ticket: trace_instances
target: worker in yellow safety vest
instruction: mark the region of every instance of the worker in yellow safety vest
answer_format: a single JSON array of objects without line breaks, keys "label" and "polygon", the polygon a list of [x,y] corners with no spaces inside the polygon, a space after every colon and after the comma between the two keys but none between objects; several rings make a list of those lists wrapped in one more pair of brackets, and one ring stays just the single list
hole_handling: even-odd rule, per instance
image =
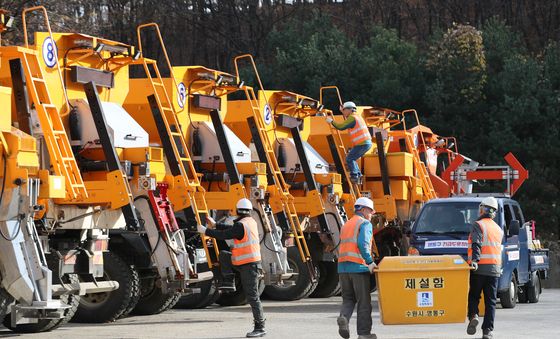
[{"label": "worker in yellow safety vest", "polygon": [[494,222],[495,215],[498,208],[498,201],[493,197],[487,197],[482,200],[479,207],[479,219],[474,223],[468,239],[468,262],[471,266],[472,271],[470,277],[470,287],[468,299],[468,311],[469,323],[467,329],[468,335],[475,335],[479,321],[478,314],[478,309],[482,291],[484,295],[485,309],[484,320],[482,325],[483,335],[482,339],[491,339],[493,334],[495,311],[497,296],[498,283],[501,272],[502,251],[503,231],[499,225]]},{"label": "worker in yellow safety vest", "polygon": [[348,169],[350,173],[350,180],[355,183],[360,183],[362,174],[356,161],[371,149],[372,145],[371,135],[363,118],[357,114],[357,108],[354,102],[349,101],[344,103],[340,108],[345,120],[340,123],[334,122],[332,118],[328,117],[326,121],[338,130],[344,130],[348,129],[352,147],[347,154],[346,161]]},{"label": "worker in yellow safety vest", "polygon": [[260,300],[259,283],[262,277],[262,270],[260,249],[258,228],[257,223],[251,215],[253,208],[251,200],[244,198],[238,201],[236,208],[238,217],[234,221],[233,226],[215,222],[212,218],[208,217],[207,220],[209,227],[207,228],[201,225],[197,226],[199,232],[211,237],[221,240],[234,241],[230,245],[231,251],[221,251],[219,256],[221,272],[223,279],[219,288],[225,293],[229,292],[231,293],[236,291],[234,269],[239,273],[241,283],[247,299],[252,309],[254,324],[254,330],[246,335],[247,338],[261,337],[266,334],[265,327],[265,319],[262,304]]},{"label": "worker in yellow safety vest", "polygon": [[372,323],[371,314],[372,310],[370,288],[370,279],[376,265],[371,254],[373,235],[373,229],[370,220],[375,211],[373,201],[365,197],[359,197],[354,204],[355,215],[342,226],[340,233],[340,241],[338,259],[338,270],[341,287],[342,303],[340,314],[337,320],[340,337],[349,338],[349,321],[357,304],[357,329],[358,339],[375,339],[376,335],[371,333]]}]

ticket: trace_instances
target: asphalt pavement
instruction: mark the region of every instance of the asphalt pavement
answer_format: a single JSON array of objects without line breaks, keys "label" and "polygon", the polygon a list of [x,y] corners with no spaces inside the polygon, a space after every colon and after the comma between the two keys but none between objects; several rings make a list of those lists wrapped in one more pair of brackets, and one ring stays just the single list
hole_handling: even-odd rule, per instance
[{"label": "asphalt pavement", "polygon": [[[2,327],[0,337],[43,338],[96,338],[169,338],[220,339],[243,338],[252,325],[249,306],[229,307],[213,306],[202,310],[188,310],[174,309],[159,315],[149,316],[133,316],[108,324],[70,324],[49,333],[17,335]],[[267,318],[268,339],[316,339],[339,338],[337,330],[336,320],[341,300],[339,296],[327,299],[307,299],[289,302],[264,301],[264,307]],[[519,304],[513,309],[497,309],[494,338],[498,339],[529,338],[560,338],[560,289],[545,289],[538,304]],[[376,293],[374,294],[373,328],[379,338],[400,338],[404,339],[435,338],[481,338],[480,329],[476,336],[468,336],[465,331],[467,324],[408,325],[381,325]],[[350,324],[352,338],[357,338],[354,317]]]}]

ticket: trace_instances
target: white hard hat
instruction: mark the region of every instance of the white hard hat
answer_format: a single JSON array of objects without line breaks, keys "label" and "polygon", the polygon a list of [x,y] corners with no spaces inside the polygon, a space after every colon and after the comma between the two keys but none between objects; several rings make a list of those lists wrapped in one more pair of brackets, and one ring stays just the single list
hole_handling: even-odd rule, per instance
[{"label": "white hard hat", "polygon": [[498,201],[493,197],[486,197],[481,201],[480,206],[484,206],[492,208],[495,210],[498,210]]},{"label": "white hard hat", "polygon": [[354,205],[355,208],[359,208],[364,207],[370,208],[373,212],[374,210],[374,204],[372,200],[366,197],[361,197],[357,199]]},{"label": "white hard hat", "polygon": [[236,209],[241,210],[247,210],[251,211],[253,208],[252,204],[250,200],[246,198],[242,198],[237,202]]},{"label": "white hard hat", "polygon": [[357,108],[356,104],[354,102],[350,101],[343,103],[343,109],[349,109],[356,110]]}]

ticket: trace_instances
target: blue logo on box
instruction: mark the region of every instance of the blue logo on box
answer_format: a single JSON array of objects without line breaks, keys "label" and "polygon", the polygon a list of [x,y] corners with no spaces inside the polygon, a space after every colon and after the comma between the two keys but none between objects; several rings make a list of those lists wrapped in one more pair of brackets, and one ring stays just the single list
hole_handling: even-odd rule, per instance
[{"label": "blue logo on box", "polygon": [[417,292],[417,306],[420,307],[433,307],[433,293],[432,291],[428,291],[426,292]]}]

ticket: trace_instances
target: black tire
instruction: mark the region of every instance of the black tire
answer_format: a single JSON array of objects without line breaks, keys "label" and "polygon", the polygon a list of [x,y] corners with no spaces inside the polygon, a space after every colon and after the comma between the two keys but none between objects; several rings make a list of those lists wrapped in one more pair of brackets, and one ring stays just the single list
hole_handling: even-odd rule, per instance
[{"label": "black tire", "polygon": [[72,321],[83,323],[97,323],[112,322],[125,315],[131,304],[140,293],[140,285],[138,273],[132,266],[127,264],[120,256],[113,252],[104,252],[104,280],[116,280],[119,284],[119,288],[113,291],[86,295],[81,298],[79,307]]},{"label": "black tire", "polygon": [[181,297],[181,293],[176,291],[170,292],[164,294],[154,278],[141,280],[141,296],[135,307],[130,314],[139,315],[150,315],[159,314],[173,307]]},{"label": "black tire", "polygon": [[[235,280],[236,292],[220,293],[218,299],[217,297],[216,303],[222,306],[239,306],[247,304],[247,299],[242,285],[240,281],[239,274],[236,273]],[[259,296],[264,292],[265,286],[264,282],[261,278],[259,281]]]},{"label": "black tire", "polygon": [[510,284],[508,289],[499,293],[500,298],[500,302],[503,308],[514,309],[517,303],[518,291],[518,285],[515,276],[512,272],[512,276]]},{"label": "black tire", "polygon": [[331,262],[319,261],[317,266],[319,273],[319,277],[317,286],[313,292],[308,296],[311,298],[327,298],[336,295],[341,289],[337,270],[338,264],[337,262]]},{"label": "black tire", "polygon": [[293,279],[294,285],[270,285],[265,287],[264,294],[268,299],[285,301],[298,300],[307,297],[313,292],[317,285],[317,282],[312,282],[311,276],[306,264],[300,258],[298,250],[296,246],[287,248],[288,261],[290,266],[296,274]]},{"label": "black tire", "polygon": [[[142,285],[141,279],[139,278],[139,285],[138,292],[132,295],[129,302],[124,311],[119,317],[119,319],[127,317],[135,308],[140,299],[142,295],[141,287]],[[136,272],[138,276],[139,277],[140,276],[137,270],[133,267],[132,267]]]},{"label": "black tire", "polygon": [[[200,289],[200,293],[195,293],[183,296],[179,300],[173,308],[188,309],[201,309],[213,304],[219,298],[219,293],[214,279],[200,282],[189,285],[190,288],[196,289]],[[199,272],[209,271],[207,264],[199,264]]]},{"label": "black tire", "polygon": [[527,292],[528,302],[531,303],[538,303],[539,301],[541,290],[541,283],[540,278],[537,272],[532,272],[530,281],[528,284],[527,288]]},{"label": "black tire", "polygon": [[[174,307],[176,309],[202,309],[214,304],[220,295],[215,285],[210,292],[206,293],[195,293],[183,296],[179,300]],[[200,288],[202,292],[206,289],[203,287],[199,287],[198,283],[190,286],[194,288]]]},{"label": "black tire", "polygon": [[528,294],[528,284],[525,285],[518,288],[518,303],[527,303],[529,302],[527,292]]}]

